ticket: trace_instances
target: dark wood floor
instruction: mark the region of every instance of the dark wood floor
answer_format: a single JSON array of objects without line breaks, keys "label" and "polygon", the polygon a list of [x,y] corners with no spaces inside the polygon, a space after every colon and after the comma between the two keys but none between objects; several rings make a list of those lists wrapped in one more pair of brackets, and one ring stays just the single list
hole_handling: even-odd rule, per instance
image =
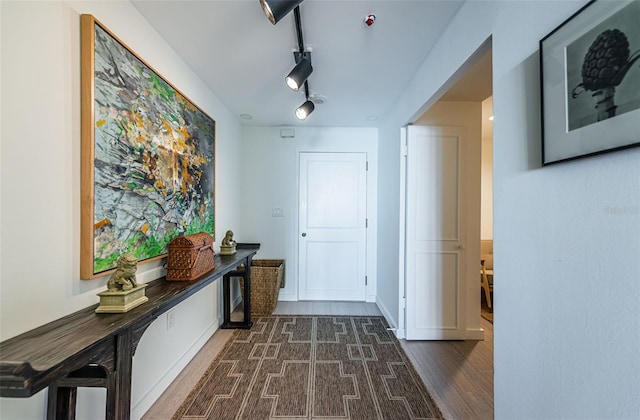
[{"label": "dark wood floor", "polygon": [[481,420],[493,418],[493,325],[482,318],[481,325],[484,330],[484,341],[409,341],[401,340],[401,344],[446,419],[465,420]]},{"label": "dark wood floor", "polygon": [[[485,332],[485,341],[409,341],[401,340],[401,345],[447,420],[484,420],[493,418],[493,325],[482,318],[481,325]],[[213,359],[231,336],[230,330],[219,330],[215,334],[143,417],[144,420],[164,420],[172,416]],[[367,315],[381,315],[375,304],[349,303],[283,302],[276,309],[275,314],[296,314]]]}]

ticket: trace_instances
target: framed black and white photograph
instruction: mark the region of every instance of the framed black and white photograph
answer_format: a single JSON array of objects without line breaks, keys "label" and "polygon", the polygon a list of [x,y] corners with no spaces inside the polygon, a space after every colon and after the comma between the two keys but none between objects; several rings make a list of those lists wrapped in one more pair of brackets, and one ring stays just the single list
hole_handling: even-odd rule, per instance
[{"label": "framed black and white photograph", "polygon": [[540,41],[541,93],[542,115],[542,164],[545,165],[640,145],[640,23],[640,0],[618,1],[593,0]]}]

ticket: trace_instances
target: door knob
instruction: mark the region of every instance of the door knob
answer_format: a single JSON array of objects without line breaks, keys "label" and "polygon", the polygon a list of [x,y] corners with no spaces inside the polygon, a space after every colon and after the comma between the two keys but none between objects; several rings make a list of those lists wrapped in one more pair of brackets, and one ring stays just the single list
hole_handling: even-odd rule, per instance
[{"label": "door knob", "polygon": [[458,249],[462,250],[466,249],[465,248],[464,244],[460,244],[458,247]]},{"label": "door knob", "polygon": [[306,237],[308,235],[306,233],[302,233],[302,237]]}]

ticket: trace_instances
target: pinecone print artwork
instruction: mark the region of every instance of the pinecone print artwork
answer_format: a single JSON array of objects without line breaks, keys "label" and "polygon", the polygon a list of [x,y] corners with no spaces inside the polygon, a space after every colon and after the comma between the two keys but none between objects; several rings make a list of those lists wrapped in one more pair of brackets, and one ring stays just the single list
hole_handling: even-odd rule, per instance
[{"label": "pinecone print artwork", "polygon": [[630,46],[626,35],[618,29],[608,29],[599,34],[586,53],[582,66],[582,83],[576,86],[572,92],[573,99],[585,91],[591,91],[596,99],[597,120],[599,121],[616,116],[616,106],[614,101],[615,89],[622,81],[634,62],[640,58],[640,50],[636,51],[630,59]]}]

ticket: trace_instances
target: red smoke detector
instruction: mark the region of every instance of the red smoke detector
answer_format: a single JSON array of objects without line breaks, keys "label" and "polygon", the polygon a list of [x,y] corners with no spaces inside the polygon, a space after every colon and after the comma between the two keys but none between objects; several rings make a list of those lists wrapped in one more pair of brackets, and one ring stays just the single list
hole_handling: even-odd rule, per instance
[{"label": "red smoke detector", "polygon": [[369,14],[365,17],[364,21],[365,25],[369,27],[373,25],[375,22],[376,16],[373,14]]}]

